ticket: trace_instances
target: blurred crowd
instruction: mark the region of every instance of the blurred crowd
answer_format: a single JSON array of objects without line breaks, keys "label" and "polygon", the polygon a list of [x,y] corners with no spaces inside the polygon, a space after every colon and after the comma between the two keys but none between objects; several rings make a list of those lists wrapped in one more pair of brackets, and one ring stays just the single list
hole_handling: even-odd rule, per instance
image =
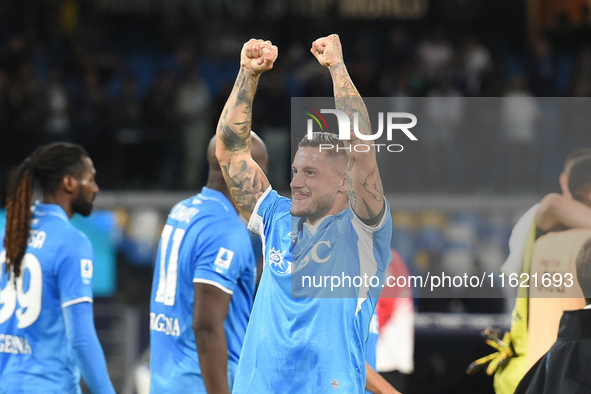
[{"label": "blurred crowd", "polygon": [[[255,102],[253,127],[268,142],[274,164],[270,178],[280,188],[287,188],[289,177],[290,96],[332,96],[330,77],[307,51],[317,29],[301,28],[299,19],[267,35],[256,27],[210,22],[181,37],[154,30],[149,20],[109,21],[97,17],[79,21],[76,28],[39,29],[36,36],[4,29],[0,34],[0,181],[4,186],[9,169],[42,143],[66,139],[84,145],[96,163],[100,185],[107,188],[129,188],[194,189],[204,185],[206,170],[205,149],[236,76],[240,46],[252,35],[266,36],[280,47],[280,57],[274,70],[262,78]],[[500,130],[481,130],[477,127],[465,127],[450,131],[435,128],[421,139],[422,149],[405,166],[414,163],[413,182],[401,180],[396,191],[446,191],[446,185],[461,191],[543,191],[553,184],[565,153],[575,147],[591,144],[586,128],[556,124],[542,136],[535,123],[548,123],[535,103],[534,97],[587,97],[591,95],[591,26],[587,9],[583,24],[576,27],[564,18],[530,45],[514,46],[493,35],[479,37],[465,33],[454,33],[438,27],[427,30],[396,23],[349,23],[346,29],[333,29],[341,34],[347,65],[360,93],[366,97],[445,97],[446,102],[433,110],[440,113],[434,124],[453,123],[466,109],[455,97],[513,97],[521,103],[521,118]],[[468,173],[460,183],[454,181],[459,167],[476,171],[474,183]],[[511,180],[509,187],[496,179]],[[453,151],[454,161],[445,159]]]}]

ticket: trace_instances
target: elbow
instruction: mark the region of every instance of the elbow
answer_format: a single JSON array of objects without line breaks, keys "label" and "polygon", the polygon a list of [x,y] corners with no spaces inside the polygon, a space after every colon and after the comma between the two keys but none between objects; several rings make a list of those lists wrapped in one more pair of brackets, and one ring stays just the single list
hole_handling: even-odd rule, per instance
[{"label": "elbow", "polygon": [[561,205],[563,200],[565,197],[561,195],[556,193],[552,193],[544,197],[540,203],[540,207],[538,211],[541,216],[553,216],[558,210]]},{"label": "elbow", "polygon": [[[86,359],[85,355],[87,355],[89,350],[93,347],[93,338],[81,337],[73,337],[71,344],[73,352],[81,359]],[[96,341],[100,348],[100,344],[97,337]]]},{"label": "elbow", "polygon": [[216,139],[215,156],[217,160],[221,166],[230,164],[230,156],[228,151],[223,147],[223,143],[219,137],[219,135]]},{"label": "elbow", "polygon": [[195,340],[199,356],[203,357],[214,352],[222,346],[225,335],[223,325],[219,327],[207,324],[197,324],[193,323],[192,327],[195,336]]},{"label": "elbow", "polygon": [[211,330],[211,326],[202,324],[200,321],[194,320],[193,320],[192,324],[192,328],[196,338],[197,339],[199,333],[204,332],[206,332]]},{"label": "elbow", "polygon": [[196,321],[194,320],[192,324],[192,328],[197,342],[206,344],[210,342],[219,332],[223,332],[224,329],[223,324],[219,325],[215,324],[211,322]]},{"label": "elbow", "polygon": [[72,348],[75,353],[77,353],[81,352],[84,348],[84,346],[81,341],[77,341],[73,340],[71,343]]},{"label": "elbow", "polygon": [[80,329],[76,330],[72,330],[71,339],[71,344],[72,348],[76,351],[81,351],[87,348],[96,342],[101,346],[93,326],[89,328],[85,330]]},{"label": "elbow", "polygon": [[96,341],[98,344],[99,342],[98,337],[95,329],[93,325],[84,330],[76,330],[76,332],[73,332],[71,338],[71,343],[72,347],[77,348],[83,348]]}]

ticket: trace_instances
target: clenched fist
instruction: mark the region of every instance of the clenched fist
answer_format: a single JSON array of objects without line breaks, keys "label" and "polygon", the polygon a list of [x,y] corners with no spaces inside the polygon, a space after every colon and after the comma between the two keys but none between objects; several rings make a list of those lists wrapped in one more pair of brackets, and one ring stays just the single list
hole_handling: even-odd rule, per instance
[{"label": "clenched fist", "polygon": [[343,62],[342,47],[338,35],[332,33],[332,35],[315,40],[312,44],[311,52],[318,60],[320,64],[326,67],[332,67]]},{"label": "clenched fist", "polygon": [[273,65],[278,55],[278,48],[269,41],[265,41],[257,39],[250,39],[243,47],[241,53],[241,66],[246,68],[256,75],[258,75],[273,68]]}]

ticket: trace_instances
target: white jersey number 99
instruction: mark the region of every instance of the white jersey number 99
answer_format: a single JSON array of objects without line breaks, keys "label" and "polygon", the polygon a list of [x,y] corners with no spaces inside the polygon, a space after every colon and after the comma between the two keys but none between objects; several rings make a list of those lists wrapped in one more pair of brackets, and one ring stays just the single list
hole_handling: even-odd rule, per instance
[{"label": "white jersey number 99", "polygon": [[[34,323],[40,315],[42,303],[42,293],[43,279],[41,266],[39,260],[32,254],[28,253],[24,255],[21,265],[21,274],[16,281],[16,290],[12,277],[9,278],[5,288],[0,290],[0,324],[6,322],[16,311],[16,315],[18,322],[17,327],[21,329],[28,327]],[[0,255],[0,272],[4,272],[4,265],[6,261],[6,254],[4,250]],[[24,288],[24,278],[28,271],[29,281],[26,291]]]}]

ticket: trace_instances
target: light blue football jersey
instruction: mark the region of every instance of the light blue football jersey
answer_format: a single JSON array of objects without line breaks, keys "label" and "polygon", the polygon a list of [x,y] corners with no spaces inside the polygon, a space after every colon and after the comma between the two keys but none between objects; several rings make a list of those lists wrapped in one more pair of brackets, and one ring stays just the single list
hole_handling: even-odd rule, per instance
[{"label": "light blue football jersey", "polygon": [[333,294],[329,292],[330,288],[312,289],[299,285],[300,272],[357,275],[369,274],[380,278],[382,284],[387,266],[391,260],[390,241],[392,224],[388,205],[383,220],[374,228],[363,224],[350,208],[335,215],[325,217],[312,226],[304,222],[304,218],[294,218],[290,215],[291,201],[269,188],[258,201],[249,224],[249,229],[262,237],[265,265],[244,343],[233,392],[237,394],[264,393],[296,393],[300,394],[345,393],[365,393],[365,345],[368,338],[370,322],[382,287],[355,288]]},{"label": "light blue football jersey", "polygon": [[63,308],[81,302],[92,302],[93,249],[89,239],[72,225],[64,210],[58,205],[37,203],[33,209],[33,216],[28,246],[21,267],[21,273],[15,289],[13,280],[4,273],[5,266],[4,231],[0,236],[0,270],[2,277],[0,284],[0,393],[18,394],[23,393],[80,393],[79,381],[80,375],[68,335]]},{"label": "light blue football jersey", "polygon": [[252,306],[255,288],[256,266],[249,233],[240,221],[235,209],[222,193],[204,187],[201,193],[179,203],[171,210],[162,234],[157,256],[151,298],[150,316],[151,360],[151,393],[206,393],[200,369],[192,323],[193,319],[194,283],[206,283],[217,287],[232,296],[227,317],[224,325],[228,348],[228,380],[231,388]]}]

